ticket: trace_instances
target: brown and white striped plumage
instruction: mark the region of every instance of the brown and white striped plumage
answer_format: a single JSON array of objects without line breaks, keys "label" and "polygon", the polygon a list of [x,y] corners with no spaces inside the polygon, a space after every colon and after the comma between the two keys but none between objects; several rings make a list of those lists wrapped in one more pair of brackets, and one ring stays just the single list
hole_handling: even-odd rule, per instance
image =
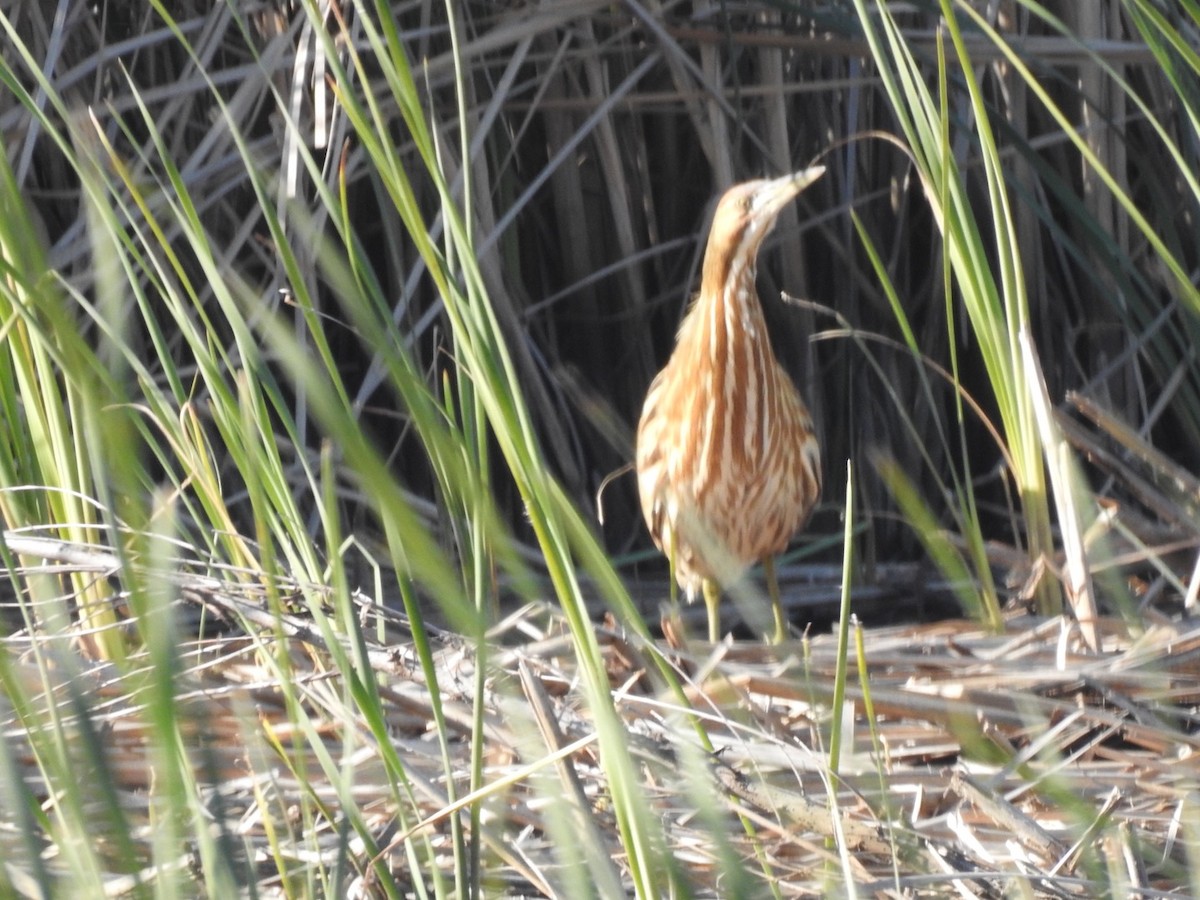
[{"label": "brown and white striped plumage", "polygon": [[[643,514],[656,545],[671,557],[677,579],[691,600],[702,586],[709,602],[710,636],[716,636],[717,585],[732,584],[753,561],[768,560],[785,549],[792,535],[805,523],[820,494],[820,453],[809,414],[793,382],[773,355],[755,284],[757,253],[782,208],[825,170],[817,166],[780,179],[752,181],[732,187],[718,203],[705,252],[700,292],[681,326],[673,354],[648,391],[637,433],[636,466]],[[776,617],[778,639],[782,639],[782,616],[772,569],[768,573]]]}]

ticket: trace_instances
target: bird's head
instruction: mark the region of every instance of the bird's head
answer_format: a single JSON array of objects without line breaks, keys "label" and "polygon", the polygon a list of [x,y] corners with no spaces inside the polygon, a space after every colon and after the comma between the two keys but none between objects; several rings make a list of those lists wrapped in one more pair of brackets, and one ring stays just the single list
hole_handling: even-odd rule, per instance
[{"label": "bird's head", "polygon": [[777,179],[748,181],[734,186],[723,195],[716,209],[707,245],[704,268],[705,283],[713,276],[723,282],[736,262],[751,269],[763,240],[772,229],[781,210],[803,190],[818,179],[825,172],[825,167],[818,165]]}]

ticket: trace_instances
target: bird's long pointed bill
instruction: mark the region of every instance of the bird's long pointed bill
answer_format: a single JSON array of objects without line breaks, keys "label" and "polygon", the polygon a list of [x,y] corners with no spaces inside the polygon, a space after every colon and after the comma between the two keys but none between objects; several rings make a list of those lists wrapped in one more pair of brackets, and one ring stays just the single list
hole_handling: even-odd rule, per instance
[{"label": "bird's long pointed bill", "polygon": [[823,175],[827,168],[822,165],[817,165],[767,182],[758,193],[761,203],[760,212],[765,213],[775,213]]},{"label": "bird's long pointed bill", "polygon": [[795,173],[789,176],[785,176],[782,180],[791,182],[793,186],[794,191],[798,193],[808,187],[822,176],[826,170],[825,165],[816,165]]}]

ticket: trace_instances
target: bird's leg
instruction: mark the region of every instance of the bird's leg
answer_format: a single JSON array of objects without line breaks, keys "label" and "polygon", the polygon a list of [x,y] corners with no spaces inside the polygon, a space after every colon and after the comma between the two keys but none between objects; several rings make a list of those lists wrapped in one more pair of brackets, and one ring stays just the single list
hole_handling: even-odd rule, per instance
[{"label": "bird's leg", "polygon": [[773,558],[768,556],[763,558],[762,563],[767,583],[768,592],[772,606],[775,628],[771,643],[780,644],[785,640],[788,634],[788,624],[784,615],[778,583],[775,570]]},{"label": "bird's leg", "polygon": [[666,553],[668,561],[669,593],[669,606],[662,612],[661,625],[664,638],[669,646],[675,646],[686,643],[686,634],[683,625],[678,596],[679,590],[676,575],[677,547],[678,547],[676,533],[672,530],[669,534],[666,548]]},{"label": "bird's leg", "polygon": [[702,590],[707,610],[709,633],[709,641],[715,645],[720,639],[720,587],[714,579],[704,579],[702,583]]}]

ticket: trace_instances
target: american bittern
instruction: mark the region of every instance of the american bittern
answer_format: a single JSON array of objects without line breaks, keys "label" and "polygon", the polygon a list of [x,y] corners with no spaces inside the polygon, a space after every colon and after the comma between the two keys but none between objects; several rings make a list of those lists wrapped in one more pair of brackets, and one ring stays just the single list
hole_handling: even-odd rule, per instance
[{"label": "american bittern", "polygon": [[720,586],[732,584],[755,560],[763,563],[773,610],[776,643],[787,635],[773,560],[807,519],[821,491],[820,454],[809,413],[797,389],[772,352],[755,283],[758,251],[782,209],[825,170],[819,165],[779,179],[750,181],[731,188],[718,203],[705,252],[700,292],[680,328],[672,356],[649,388],[637,433],[636,466],[642,510],[655,544],[668,555],[675,577],[692,601],[700,587],[707,607],[710,641],[719,641]]}]

